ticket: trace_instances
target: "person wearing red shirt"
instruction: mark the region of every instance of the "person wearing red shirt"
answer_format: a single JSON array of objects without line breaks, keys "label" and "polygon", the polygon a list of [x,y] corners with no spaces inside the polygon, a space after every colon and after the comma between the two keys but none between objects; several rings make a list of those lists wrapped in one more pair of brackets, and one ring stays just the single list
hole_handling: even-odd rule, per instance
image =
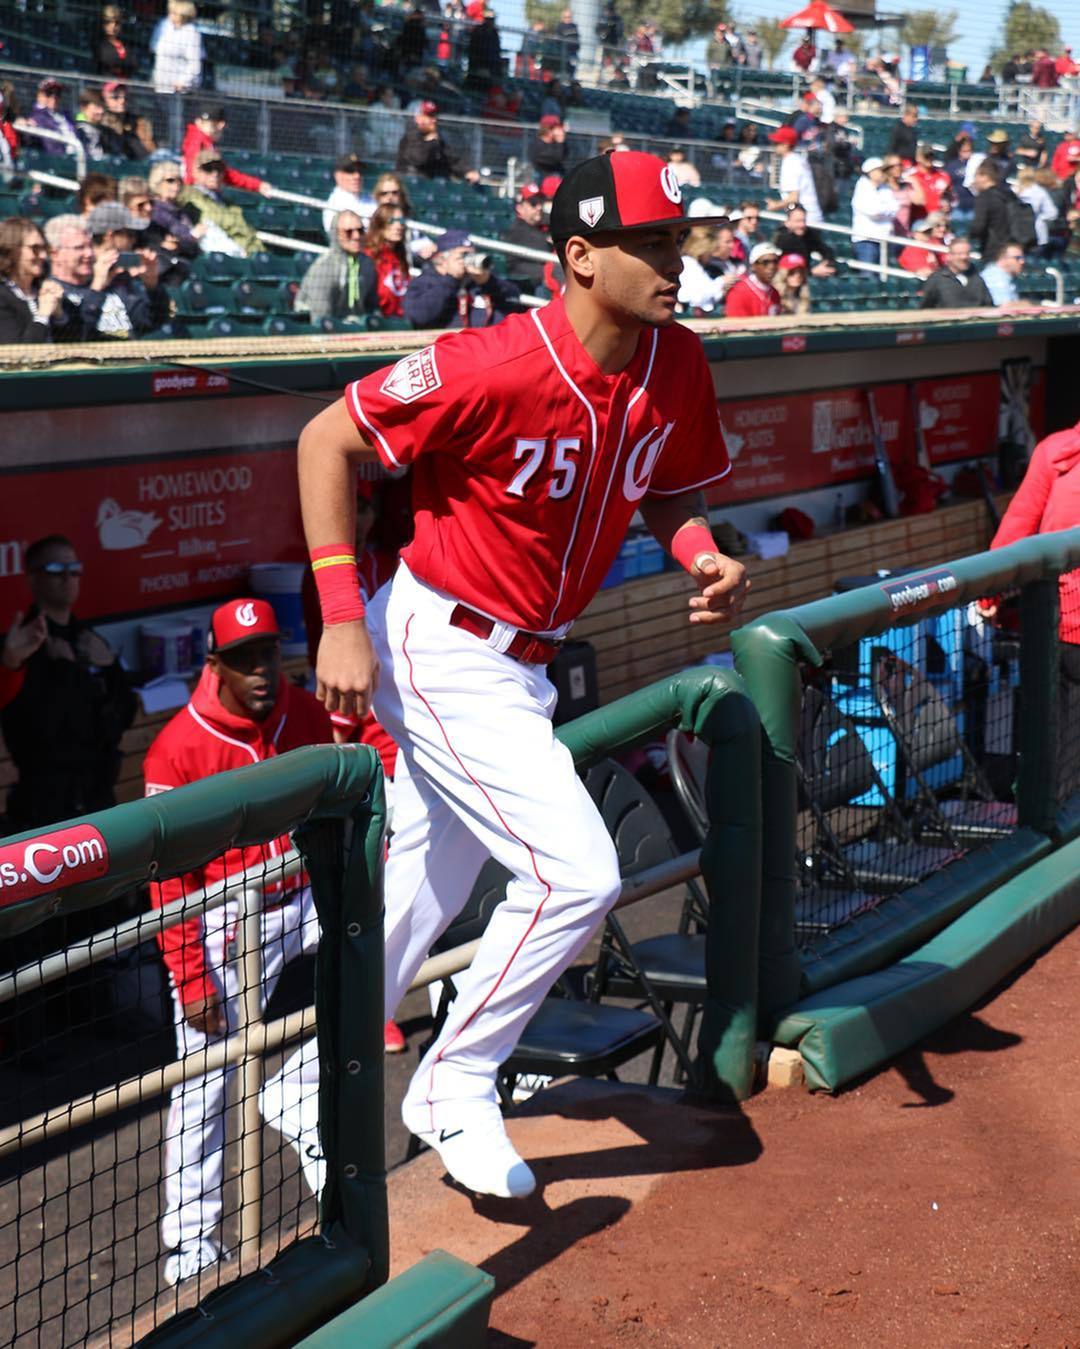
[{"label": "person wearing red shirt", "polygon": [[[1048,436],[1035,446],[1023,479],[1012,498],[990,545],[992,550],[1031,536],[1080,526],[1080,423]],[[1058,742],[1062,746],[1058,783],[1059,799],[1063,799],[1080,787],[1080,572],[1072,570],[1059,579],[1059,713]],[[984,606],[992,617],[994,605]]]},{"label": "person wearing red shirt", "polygon": [[[941,266],[944,254],[940,254],[913,241],[901,250],[898,260],[898,267],[916,274],[924,279]],[[939,213],[934,213],[918,221],[913,227],[913,235],[917,235],[922,240],[937,244],[946,245],[949,241],[948,226],[945,216]]]},{"label": "person wearing red shirt", "polygon": [[[217,146],[224,132],[226,121],[224,109],[219,106],[207,105],[200,110],[186,129],[182,144],[182,157],[184,169],[184,182],[190,185],[195,181],[194,174],[196,158],[201,151],[210,150],[217,152],[224,163]],[[222,186],[245,190],[265,196],[271,195],[273,189],[269,183],[253,175],[244,173],[226,165],[222,179]]]},{"label": "person wearing red shirt", "polygon": [[[166,724],[150,746],[144,761],[145,794],[149,797],[301,747],[333,740],[328,712],[314,696],[290,684],[282,675],[280,635],[273,609],[265,600],[239,599],[218,607],[210,624],[207,661],[190,702]],[[218,1225],[221,1217],[225,1103],[231,1066],[192,1078],[172,1091],[165,1137],[165,1210],[160,1231],[167,1249],[164,1277],[171,1286],[223,1258]],[[175,1007],[178,1057],[193,1055],[237,1028],[242,987],[230,951],[240,914],[235,900],[167,928],[159,938]],[[317,1195],[325,1172],[318,1139],[318,1055],[312,1038],[265,1084],[259,1100],[263,1116],[297,1147],[306,1181]],[[310,889],[303,874],[264,885],[262,897],[263,1003],[268,1000],[286,963],[318,948],[319,928]],[[274,860],[291,849],[291,839],[285,835],[268,843],[232,848],[195,871],[151,886],[151,905],[156,909],[251,869],[273,871]]]},{"label": "person wearing red shirt", "polygon": [[772,283],[775,276],[781,255],[779,248],[766,242],[756,245],[750,252],[750,272],[739,279],[727,294],[724,309],[724,318],[755,318],[775,316],[782,312],[781,296]]},{"label": "person wearing red shirt", "polygon": [[[677,178],[657,156],[631,151],[585,160],[564,178],[551,205],[550,234],[566,274],[565,296],[490,329],[460,329],[358,381],[303,429],[299,447],[300,499],[326,623],[315,673],[329,710],[365,710],[374,690],[375,712],[400,746],[395,785],[395,827],[386,870],[386,998],[392,1010],[436,940],[462,908],[484,861],[492,855],[510,871],[506,902],[496,906],[444,1024],[407,1088],[401,1115],[408,1129],[437,1150],[450,1175],[476,1193],[518,1198],[533,1191],[536,1178],[508,1140],[497,1102],[496,1074],[553,982],[586,946],[621,890],[617,855],[606,827],[551,726],[556,695],[544,669],[605,578],[636,511],[693,578],[688,617],[695,624],[729,621],[741,606],[747,583],[743,566],[715,549],[701,492],[729,472],[712,379],[699,337],[675,321],[682,246],[692,225],[721,219],[688,220]],[[354,465],[377,457],[392,472],[411,464],[415,531],[390,584],[361,612],[352,560],[339,540],[352,538]]]},{"label": "person wearing red shirt", "polygon": [[1039,49],[1036,53],[1032,66],[1031,81],[1033,87],[1047,89],[1057,87],[1059,83],[1059,73],[1056,61],[1043,49]]},{"label": "person wearing red shirt", "polygon": [[1080,134],[1074,133],[1065,137],[1056,147],[1051,162],[1052,171],[1058,179],[1063,181],[1073,176],[1080,161]]},{"label": "person wearing red shirt", "polygon": [[952,195],[951,179],[944,169],[935,165],[933,147],[923,144],[917,148],[915,165],[903,173],[903,180],[911,186],[911,216],[912,222],[930,214],[940,212],[943,203]]},{"label": "person wearing red shirt", "polygon": [[1056,61],[1055,68],[1059,77],[1069,77],[1080,73],[1080,67],[1072,56],[1072,50],[1071,46],[1065,46]]}]

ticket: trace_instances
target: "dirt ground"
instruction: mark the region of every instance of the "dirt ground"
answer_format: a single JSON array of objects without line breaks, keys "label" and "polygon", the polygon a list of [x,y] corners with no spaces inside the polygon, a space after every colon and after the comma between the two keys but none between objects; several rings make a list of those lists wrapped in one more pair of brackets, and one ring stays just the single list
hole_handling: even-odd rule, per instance
[{"label": "dirt ground", "polygon": [[1041,1347],[1080,1349],[1080,1090],[1075,1037],[1080,968],[1080,929],[1063,940],[985,1001],[876,1075],[832,1098],[798,1089],[769,1090],[736,1111],[694,1107],[634,1086],[590,1086],[556,1107],[559,1089],[536,1097],[529,1115],[511,1123],[511,1135],[537,1168],[542,1188],[519,1205],[469,1199],[440,1179],[434,1157],[401,1169],[390,1183],[396,1268],[423,1251],[410,1240],[410,1210],[424,1209],[426,1233],[495,1274],[498,1291],[491,1318],[491,1346],[677,1346],[682,1349],[770,1346]]}]

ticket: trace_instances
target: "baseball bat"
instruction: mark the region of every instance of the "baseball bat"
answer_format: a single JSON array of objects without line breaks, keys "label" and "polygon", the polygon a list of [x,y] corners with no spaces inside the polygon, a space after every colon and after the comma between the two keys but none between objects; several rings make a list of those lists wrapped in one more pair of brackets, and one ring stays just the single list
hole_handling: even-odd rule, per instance
[{"label": "baseball bat", "polygon": [[890,462],[881,433],[874,391],[868,388],[866,394],[872,438],[875,467],[881,492],[883,512],[887,518],[896,518],[900,515],[899,498]]}]

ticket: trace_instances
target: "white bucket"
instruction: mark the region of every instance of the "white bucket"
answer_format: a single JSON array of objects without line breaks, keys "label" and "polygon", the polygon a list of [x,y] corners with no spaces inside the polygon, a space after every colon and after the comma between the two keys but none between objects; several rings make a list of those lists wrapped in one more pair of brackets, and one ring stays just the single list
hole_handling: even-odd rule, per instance
[{"label": "white bucket", "polygon": [[301,594],[306,566],[300,563],[253,564],[250,568],[250,580],[252,593],[269,601],[274,609],[281,632],[282,654],[286,656],[305,655],[307,650]]},{"label": "white bucket", "polygon": [[151,678],[167,675],[185,675],[191,672],[194,659],[194,643],[195,627],[192,622],[180,619],[162,619],[148,621],[140,625],[140,639],[142,664],[145,674]]}]

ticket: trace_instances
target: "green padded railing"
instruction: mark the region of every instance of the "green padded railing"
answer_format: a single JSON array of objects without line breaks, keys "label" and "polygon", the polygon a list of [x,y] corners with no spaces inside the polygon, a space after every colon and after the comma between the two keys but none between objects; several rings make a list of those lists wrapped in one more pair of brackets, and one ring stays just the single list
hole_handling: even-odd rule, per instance
[{"label": "green padded railing", "polygon": [[[761,976],[760,998],[764,1030],[773,1012],[793,1004],[806,989],[795,939],[796,746],[802,697],[799,663],[821,665],[824,653],[1001,591],[1020,589],[1022,630],[1020,678],[1023,691],[1018,740],[1023,747],[1016,788],[1019,827],[1026,837],[1051,835],[1056,828],[1058,576],[1080,565],[1080,528],[1032,537],[1000,549],[959,559],[894,579],[905,593],[890,595],[882,582],[760,617],[731,635],[736,666],[759,712],[763,730],[763,815],[767,825],[762,881]],[[869,946],[861,958],[853,943],[838,977],[885,963],[934,931],[934,918],[914,903],[910,910],[921,925],[916,933],[897,928],[883,933],[881,919],[866,915]],[[971,869],[972,901],[1016,868],[1015,842],[1005,840],[986,849],[978,866]],[[931,899],[942,887],[927,883]]]},{"label": "green padded railing", "polygon": [[22,841],[46,840],[77,824],[82,838],[97,835],[104,853],[103,874],[64,889],[60,874],[53,890],[0,908],[0,937],[55,915],[90,908],[154,879],[191,872],[229,849],[264,842],[291,831],[307,862],[322,930],[316,975],[321,1068],[320,1104],[327,1182],[322,1195],[320,1233],[290,1245],[266,1267],[212,1293],[198,1307],[175,1315],[141,1341],[156,1346],[198,1345],[200,1349],[236,1349],[237,1345],[286,1346],[330,1319],[387,1278],[389,1255],[383,1129],[383,962],[381,869],[385,812],[381,772],[376,752],[365,746],[316,746],[60,825],[2,840],[9,857]]},{"label": "green padded railing", "polygon": [[698,1040],[700,1088],[718,1098],[745,1100],[752,1089],[757,1016],[758,942],[761,883],[760,723],[742,682],[733,671],[708,667],[685,671],[653,684],[559,728],[557,734],[569,748],[579,768],[654,738],[675,725],[705,741],[713,749],[705,785],[710,827],[701,851],[701,870],[710,902],[706,944],[707,999]]}]

